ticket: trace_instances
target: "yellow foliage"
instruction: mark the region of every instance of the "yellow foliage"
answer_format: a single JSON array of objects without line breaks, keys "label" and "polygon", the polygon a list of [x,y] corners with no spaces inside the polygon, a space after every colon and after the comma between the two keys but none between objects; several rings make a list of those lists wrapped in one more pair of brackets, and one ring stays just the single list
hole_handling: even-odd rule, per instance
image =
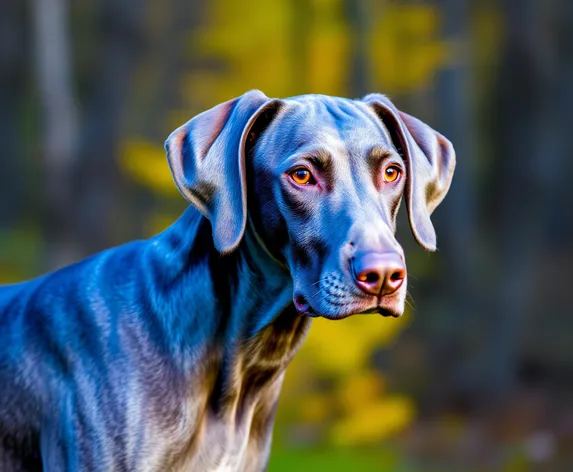
[{"label": "yellow foliage", "polygon": [[253,88],[259,88],[271,96],[284,96],[289,94],[293,76],[289,61],[289,51],[288,30],[292,23],[290,3],[286,0],[275,0],[271,2],[263,0],[250,0],[242,2],[221,0],[209,2],[208,19],[204,28],[198,30],[194,42],[198,47],[197,55],[220,61],[225,74],[209,74],[207,81],[203,71],[191,72],[187,81],[188,96],[197,97],[208,97],[210,106],[229,99]]},{"label": "yellow foliage", "polygon": [[301,349],[300,357],[311,359],[319,370],[336,374],[347,375],[366,364],[374,348],[386,344],[392,340],[408,321],[408,314],[398,319],[384,319],[379,316],[355,316],[339,321],[333,321],[320,318],[314,321],[306,341]]},{"label": "yellow foliage", "polygon": [[438,38],[439,16],[435,6],[424,4],[393,4],[385,6],[380,17],[374,19],[374,23],[371,33],[371,62],[376,82],[381,84],[385,92],[391,91],[401,92],[418,88],[423,85],[428,83],[439,67],[443,66],[448,58],[448,44]]},{"label": "yellow foliage", "polygon": [[122,170],[137,182],[161,194],[168,195],[177,195],[178,191],[174,183],[168,166],[164,148],[144,140],[130,140],[125,143],[120,154],[119,165]]},{"label": "yellow foliage", "polygon": [[155,212],[151,213],[145,227],[145,234],[149,236],[155,235],[163,231],[175,222],[180,215],[178,214],[170,214]]},{"label": "yellow foliage", "polygon": [[[218,64],[215,71],[197,69],[190,72],[186,80],[186,96],[193,98],[192,114],[255,88],[263,90],[269,96],[286,96],[312,92],[346,96],[350,63],[350,31],[342,0],[312,0],[302,11],[288,0],[249,0],[242,2],[227,0],[217,0],[209,3],[208,20],[188,41],[194,45],[193,54],[200,58],[204,57]],[[436,70],[450,60],[450,46],[439,38],[439,12],[435,7],[425,4],[399,4],[391,3],[371,10],[370,47],[369,55],[372,68],[372,83],[387,92],[400,92],[415,89],[429,82]],[[312,14],[312,21],[299,17]],[[302,52],[295,49],[303,41]]]},{"label": "yellow foliage", "polygon": [[343,6],[341,0],[314,0],[313,22],[308,33],[308,59],[307,70],[296,71],[307,76],[308,90],[296,90],[295,93],[317,93],[335,95],[345,95],[348,78],[350,44],[346,19],[344,17]]},{"label": "yellow foliage", "polygon": [[355,402],[356,409],[348,415],[336,422],[330,431],[330,438],[333,443],[342,446],[349,446],[376,442],[398,432],[410,424],[414,417],[414,407],[412,401],[402,396],[388,396],[372,402]]},{"label": "yellow foliage", "polygon": [[[413,420],[414,406],[405,398],[397,396],[386,397],[384,378],[381,373],[370,367],[371,354],[377,347],[385,345],[393,339],[409,320],[409,313],[398,319],[384,319],[374,316],[356,316],[340,321],[315,319],[308,337],[287,371],[279,413],[279,423],[301,422],[314,425],[323,431],[326,439],[340,445],[349,445],[375,442],[404,428]],[[296,400],[292,400],[291,392],[296,392]]]},{"label": "yellow foliage", "polygon": [[300,398],[300,415],[302,421],[316,424],[325,421],[332,412],[333,408],[332,401],[332,396],[326,393],[313,392]]},{"label": "yellow foliage", "polygon": [[355,409],[357,405],[362,405],[372,403],[382,394],[384,387],[384,380],[379,372],[371,370],[360,371],[353,375],[343,378],[337,396],[341,406],[345,411],[351,411]]}]

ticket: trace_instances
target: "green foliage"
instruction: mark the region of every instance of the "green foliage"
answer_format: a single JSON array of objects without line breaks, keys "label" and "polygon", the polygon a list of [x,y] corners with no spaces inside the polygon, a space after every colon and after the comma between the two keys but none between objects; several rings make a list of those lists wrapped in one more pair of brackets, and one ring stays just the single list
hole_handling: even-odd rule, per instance
[{"label": "green foliage", "polygon": [[268,472],[315,471],[341,472],[356,471],[379,472],[414,472],[413,468],[400,459],[394,451],[378,448],[374,450],[364,449],[347,449],[343,448],[333,449],[296,449],[284,451],[279,450],[272,453]]},{"label": "green foliage", "polygon": [[38,268],[40,264],[42,249],[38,229],[32,226],[26,226],[13,228],[9,231],[0,231],[0,284],[9,283],[13,283],[37,275]]}]

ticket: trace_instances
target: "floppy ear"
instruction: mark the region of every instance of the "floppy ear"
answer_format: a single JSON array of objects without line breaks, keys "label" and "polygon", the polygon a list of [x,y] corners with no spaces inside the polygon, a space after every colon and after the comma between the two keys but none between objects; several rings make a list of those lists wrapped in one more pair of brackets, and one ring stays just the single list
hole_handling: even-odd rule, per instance
[{"label": "floppy ear", "polygon": [[407,167],[406,200],[412,233],[419,244],[427,250],[432,251],[436,250],[436,234],[430,219],[431,214],[445,196],[450,186],[455,166],[455,152],[450,141],[418,119],[400,111],[384,96],[380,94],[371,94],[364,97],[363,101],[372,108],[386,126],[391,135],[395,145],[404,158]]},{"label": "floppy ear", "polygon": [[252,90],[237,98],[218,105],[213,108],[198,115],[172,133],[165,143],[170,168],[177,187],[185,198],[199,209],[211,222],[215,248],[223,254],[235,249],[241,240],[244,233],[247,215],[245,161],[245,147],[251,127],[257,118],[273,101],[258,90]]}]

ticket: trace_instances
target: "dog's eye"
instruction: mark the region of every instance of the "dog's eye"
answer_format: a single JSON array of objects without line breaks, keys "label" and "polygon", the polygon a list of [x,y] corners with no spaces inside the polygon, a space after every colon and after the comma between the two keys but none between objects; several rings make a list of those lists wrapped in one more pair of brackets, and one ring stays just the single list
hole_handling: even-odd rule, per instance
[{"label": "dog's eye", "polygon": [[303,167],[300,167],[295,169],[290,172],[290,176],[294,182],[300,185],[311,185],[315,183],[315,182],[309,170]]},{"label": "dog's eye", "polygon": [[397,181],[400,176],[401,172],[401,170],[398,166],[394,165],[389,165],[384,171],[384,178],[385,182],[391,183]]}]

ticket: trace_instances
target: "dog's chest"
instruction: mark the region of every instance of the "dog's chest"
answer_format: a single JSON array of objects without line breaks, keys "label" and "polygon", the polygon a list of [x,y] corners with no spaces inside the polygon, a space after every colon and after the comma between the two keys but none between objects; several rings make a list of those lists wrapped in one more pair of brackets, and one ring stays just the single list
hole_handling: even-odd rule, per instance
[{"label": "dog's chest", "polygon": [[196,438],[196,450],[182,466],[180,470],[223,471],[253,471],[262,470],[259,466],[268,453],[267,448],[270,442],[274,412],[282,383],[283,375],[279,374],[272,382],[260,389],[258,394],[239,402],[227,411],[218,414],[208,411],[199,426]]},{"label": "dog's chest", "polygon": [[275,407],[279,395],[284,373],[284,369],[253,389],[245,383],[236,391],[230,391],[222,404],[214,404],[212,396],[196,392],[180,402],[170,421],[161,425],[159,430],[148,436],[160,448],[155,448],[160,454],[148,462],[157,464],[149,470],[194,471],[239,471],[262,470],[258,466],[260,459],[266,457],[266,451],[269,444]]},{"label": "dog's chest", "polygon": [[218,375],[212,376],[214,369],[210,367],[205,369],[206,375],[191,379],[185,398],[180,398],[165,416],[172,419],[163,425],[161,434],[165,454],[161,462],[170,465],[165,470],[182,471],[256,471],[264,468],[269,449],[275,410],[286,367],[302,341],[309,325],[308,319],[299,317],[289,318],[287,323],[283,320],[266,328],[246,343],[240,346],[240,350],[229,360],[222,360],[217,369]]}]

